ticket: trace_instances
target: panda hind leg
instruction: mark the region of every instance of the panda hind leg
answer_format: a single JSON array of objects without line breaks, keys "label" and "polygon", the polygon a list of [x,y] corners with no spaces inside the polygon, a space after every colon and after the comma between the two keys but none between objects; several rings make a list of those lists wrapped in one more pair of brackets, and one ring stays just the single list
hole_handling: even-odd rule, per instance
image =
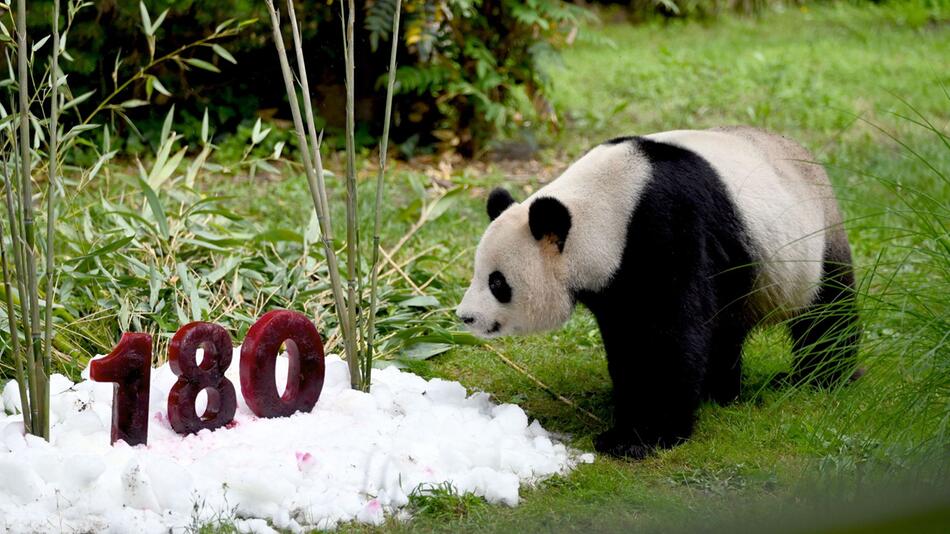
[{"label": "panda hind leg", "polygon": [[734,320],[730,319],[721,324],[714,335],[703,386],[703,398],[724,405],[731,403],[739,397],[741,384],[742,371],[741,356],[743,344],[749,330],[740,320]]},{"label": "panda hind leg", "polygon": [[860,331],[854,285],[854,277],[849,254],[836,262],[826,257],[824,279],[814,303],[790,323],[790,331],[793,341],[794,362],[792,372],[787,379],[794,384],[810,384],[822,387],[833,387],[839,384],[846,378],[853,380],[861,376],[863,370],[857,368],[857,350]]}]

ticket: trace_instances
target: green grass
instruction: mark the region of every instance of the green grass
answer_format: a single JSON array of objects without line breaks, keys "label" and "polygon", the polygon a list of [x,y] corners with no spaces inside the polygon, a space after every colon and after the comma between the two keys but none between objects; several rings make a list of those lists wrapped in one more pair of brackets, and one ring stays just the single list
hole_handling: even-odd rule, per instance
[{"label": "green grass", "polygon": [[[693,530],[748,519],[745,529],[776,512],[798,518],[828,494],[845,509],[872,501],[879,479],[902,474],[918,481],[908,495],[948,474],[950,442],[950,354],[945,317],[950,316],[950,251],[941,248],[950,219],[950,148],[937,136],[901,116],[914,114],[901,100],[905,100],[945,133],[950,125],[950,7],[938,2],[860,8],[836,4],[767,14],[759,19],[724,17],[712,24],[686,23],[604,26],[587,30],[602,39],[583,40],[565,52],[563,66],[551,66],[557,104],[568,112],[561,132],[552,136],[541,159],[557,170],[598,142],[615,135],[743,123],[769,128],[804,142],[827,167],[842,201],[862,286],[865,379],[839,392],[764,387],[771,375],[790,365],[789,340],[779,328],[760,332],[746,345],[744,390],[737,404],[703,406],[691,441],[637,463],[598,457],[595,463],[523,490],[519,507],[492,506],[444,487],[416,495],[412,523],[387,522],[385,529],[429,531]],[[197,315],[229,324],[238,340],[259,309],[288,305],[315,314],[324,333],[335,323],[323,310],[325,287],[309,278],[320,265],[286,272],[279,258],[299,258],[302,245],[281,240],[230,243],[223,253],[186,243],[164,244],[139,227],[137,239],[114,256],[90,259],[85,267],[98,273],[76,287],[66,309],[83,320],[74,325],[64,319],[61,334],[91,350],[108,345],[129,322],[170,335],[179,316],[174,305],[191,313],[194,297],[207,304]],[[416,285],[434,277],[426,292],[440,301],[422,316],[394,304],[412,293],[396,274],[388,277],[388,314],[401,314],[386,328],[410,333],[389,349],[394,355],[421,336],[446,334],[452,319],[449,313],[468,284],[474,248],[487,222],[483,202],[488,187],[505,184],[520,198],[541,185],[538,179],[506,176],[505,167],[460,165],[436,172],[436,164],[393,172],[385,218],[384,246],[393,244],[411,227],[424,200],[452,188],[447,212],[422,227],[396,256]],[[222,233],[260,235],[280,228],[303,232],[311,215],[305,180],[199,175],[195,193],[167,190],[160,193],[172,230],[188,240],[209,224]],[[500,340],[492,344],[563,396],[608,420],[610,383],[596,325],[589,313],[580,309],[564,329],[545,335]],[[481,346],[459,346],[432,359],[407,363],[420,375],[458,380],[470,389],[489,391],[498,402],[515,402],[576,448],[592,450],[592,437],[607,428],[553,398]],[[101,199],[150,221],[131,169],[114,166],[71,199],[72,210],[62,216],[66,244],[72,239],[87,252],[110,241],[104,230],[143,223],[131,215],[119,222]],[[130,275],[109,280],[123,254],[168,267],[159,296],[173,308],[116,313],[124,301],[149,300],[149,283]],[[235,306],[231,275],[211,284],[205,279],[229,256],[241,257],[251,272],[238,290],[245,302]],[[215,219],[179,223],[182,213],[199,198],[229,195]],[[198,285],[191,291],[176,277],[174,253],[183,254]],[[917,511],[907,504],[908,517],[948,523],[947,507]],[[368,162],[361,176],[362,213],[370,214],[372,167]],[[936,172],[873,124],[913,147]],[[331,198],[342,199],[342,185],[333,179]],[[368,526],[346,525],[344,531],[374,531]],[[339,173],[341,159],[334,157],[326,165]],[[342,225],[342,201],[334,219]],[[84,361],[65,368],[74,374]]]}]

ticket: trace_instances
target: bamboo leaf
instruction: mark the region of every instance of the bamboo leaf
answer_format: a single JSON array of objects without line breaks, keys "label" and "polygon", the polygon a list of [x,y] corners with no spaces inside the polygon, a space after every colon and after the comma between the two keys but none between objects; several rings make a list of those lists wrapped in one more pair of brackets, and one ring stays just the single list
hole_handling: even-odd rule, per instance
[{"label": "bamboo leaf", "polygon": [[237,64],[236,60],[231,53],[226,50],[225,48],[218,44],[213,44],[212,48],[215,53],[227,61],[233,64]]},{"label": "bamboo leaf", "polygon": [[241,258],[230,256],[224,260],[221,265],[211,272],[204,276],[206,283],[210,285],[216,283],[227,275],[241,264]]},{"label": "bamboo leaf", "polygon": [[310,220],[304,236],[305,238],[305,243],[315,243],[319,240],[321,235],[319,221],[315,211],[311,211]]},{"label": "bamboo leaf", "polygon": [[90,97],[97,91],[93,90],[82,94],[74,98],[68,102],[62,107],[61,111],[64,112],[84,102],[90,98]]},{"label": "bamboo leaf", "polygon": [[303,242],[303,237],[299,233],[286,229],[277,228],[263,232],[255,236],[255,241],[261,241],[274,243],[282,241],[295,242]]},{"label": "bamboo leaf", "polygon": [[187,150],[186,146],[169,158],[168,155],[174,142],[178,139],[178,135],[170,134],[166,141],[160,148],[152,169],[147,181],[150,187],[157,190],[168,180],[175,171],[182,160]]},{"label": "bamboo leaf", "polygon": [[178,166],[187,152],[187,146],[181,149],[174,155],[169,160],[164,166],[156,178],[156,187],[160,187],[176,171]]},{"label": "bamboo leaf", "polygon": [[129,127],[136,135],[140,139],[144,139],[144,137],[141,133],[138,128],[132,120],[123,112],[119,110],[114,111]]},{"label": "bamboo leaf", "polygon": [[156,184],[158,181],[157,177],[167,161],[171,151],[174,139],[168,139],[161,144],[158,151],[150,173],[147,180],[151,187],[155,188],[159,187]]},{"label": "bamboo leaf", "polygon": [[180,285],[185,293],[190,293],[193,287],[192,280],[187,271],[187,266],[182,262],[176,263],[176,271],[178,275]]},{"label": "bamboo leaf", "polygon": [[426,308],[439,306],[439,301],[434,297],[426,295],[419,295],[399,302],[399,306],[406,307],[417,307]]},{"label": "bamboo leaf", "polygon": [[[459,196],[456,194],[449,193],[438,200],[436,202],[428,212],[427,217],[428,221],[433,221],[442,215],[458,202]],[[460,189],[456,191],[462,191]]]},{"label": "bamboo leaf", "polygon": [[43,47],[48,40],[50,39],[51,35],[47,35],[34,43],[32,47],[32,50],[34,53]]},{"label": "bamboo leaf", "polygon": [[207,302],[201,297],[197,287],[193,287],[189,295],[189,299],[191,304],[192,321],[201,321],[204,317],[202,311],[208,307]]},{"label": "bamboo leaf", "polygon": [[175,306],[179,324],[184,325],[190,322],[188,316],[184,312],[184,311],[181,307],[176,300]]},{"label": "bamboo leaf", "polygon": [[69,28],[67,27],[61,32],[60,39],[60,47],[59,52],[61,56],[66,50],[66,45]]},{"label": "bamboo leaf", "polygon": [[149,297],[149,308],[153,311],[158,303],[159,294],[161,287],[161,279],[158,272],[154,264],[150,263],[149,266],[149,288],[150,292]]},{"label": "bamboo leaf", "polygon": [[201,129],[201,140],[203,144],[208,144],[209,127],[209,123],[208,110],[209,109],[205,108],[202,120]]},{"label": "bamboo leaf", "polygon": [[37,117],[31,115],[29,120],[32,125],[34,136],[34,149],[38,146],[40,142],[45,142],[46,137],[44,133],[44,129],[40,127],[39,121]]},{"label": "bamboo leaf", "polygon": [[120,107],[128,109],[135,108],[148,105],[149,104],[147,101],[139,99],[130,99],[126,101],[119,104]]},{"label": "bamboo leaf", "polygon": [[101,155],[96,162],[89,172],[87,176],[87,180],[93,180],[98,173],[103,165],[114,157],[119,151],[110,151]]},{"label": "bamboo leaf", "polygon": [[144,31],[147,36],[151,36],[153,33],[151,19],[144,1],[140,1],[139,5],[140,9],[140,13],[141,19],[143,26]]},{"label": "bamboo leaf", "polygon": [[188,64],[201,69],[216,73],[221,73],[220,69],[207,61],[196,58],[184,58],[181,60]]},{"label": "bamboo leaf", "polygon": [[168,139],[170,135],[174,116],[175,109],[175,105],[173,104],[170,109],[165,118],[161,132],[160,139],[160,144],[165,144]]},{"label": "bamboo leaf", "polygon": [[243,277],[240,276],[240,270],[234,270],[234,278],[231,287],[231,299],[234,301],[239,303],[243,301],[241,293],[243,288]]},{"label": "bamboo leaf", "polygon": [[189,166],[186,172],[185,183],[188,188],[193,188],[196,176],[203,166],[212,149],[210,145],[205,145],[202,150]]},{"label": "bamboo leaf", "polygon": [[60,142],[65,145],[68,141],[84,132],[96,129],[100,127],[100,124],[80,124],[71,128],[63,137]]},{"label": "bamboo leaf", "polygon": [[137,176],[137,181],[144,194],[152,212],[154,218],[159,228],[160,233],[165,240],[169,240],[169,231],[167,219],[162,205],[156,193],[141,176]]},{"label": "bamboo leaf", "polygon": [[129,244],[135,239],[135,235],[130,235],[112,241],[101,247],[96,249],[89,253],[69,260],[65,263],[74,264],[79,263],[86,260],[95,258],[113,252],[122,248]]},{"label": "bamboo leaf", "polygon": [[225,253],[233,251],[233,247],[240,246],[242,243],[227,243],[223,245],[219,245],[197,239],[184,238],[177,241],[181,244],[188,245],[213,251]]},{"label": "bamboo leaf", "polygon": [[262,130],[261,118],[258,118],[255,123],[252,129],[252,142],[255,146],[260,143],[270,134],[271,128],[269,128]]},{"label": "bamboo leaf", "polygon": [[165,96],[170,97],[173,95],[160,81],[157,77],[151,76],[150,80],[155,90]]},{"label": "bamboo leaf", "polygon": [[169,10],[167,9],[162,12],[152,25],[152,33],[154,34],[159,28],[163,22]]},{"label": "bamboo leaf", "polygon": [[399,358],[405,360],[417,361],[426,360],[443,353],[451,349],[453,345],[445,343],[436,343],[423,342],[416,343],[402,350]]},{"label": "bamboo leaf", "polygon": [[264,160],[259,160],[255,162],[257,166],[267,172],[280,175],[280,171],[275,167],[266,161]]},{"label": "bamboo leaf", "polygon": [[214,33],[216,34],[220,33],[229,26],[235,22],[235,19],[229,19],[220,23],[215,29]]}]

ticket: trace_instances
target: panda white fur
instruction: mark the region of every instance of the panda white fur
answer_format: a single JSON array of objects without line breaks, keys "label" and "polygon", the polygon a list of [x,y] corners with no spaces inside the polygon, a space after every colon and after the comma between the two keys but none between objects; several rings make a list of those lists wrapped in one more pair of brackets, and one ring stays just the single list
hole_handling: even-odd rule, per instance
[{"label": "panda white fur", "polygon": [[535,332],[556,328],[568,320],[578,301],[588,307],[598,320],[613,384],[614,426],[595,440],[595,447],[604,454],[640,458],[656,447],[670,447],[690,436],[697,407],[703,399],[726,403],[739,396],[742,343],[752,328],[765,322],[787,321],[797,357],[789,379],[830,386],[851,373],[858,336],[850,247],[826,172],[803,147],[781,136],[751,128],[737,127],[698,131],[675,131],[609,140],[591,150],[556,179],[519,204],[503,189],[492,190],[487,207],[491,221],[476,251],[474,277],[456,313],[471,331],[484,337]]}]

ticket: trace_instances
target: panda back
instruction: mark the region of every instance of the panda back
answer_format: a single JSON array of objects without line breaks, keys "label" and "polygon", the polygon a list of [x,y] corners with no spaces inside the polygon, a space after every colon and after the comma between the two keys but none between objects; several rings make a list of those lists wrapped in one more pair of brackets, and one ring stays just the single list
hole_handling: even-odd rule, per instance
[{"label": "panda back", "polygon": [[675,145],[699,155],[710,164],[724,184],[752,244],[751,256],[759,268],[751,303],[762,317],[780,320],[792,315],[812,302],[819,287],[826,244],[826,232],[832,225],[840,223],[834,196],[823,170],[802,147],[782,137],[751,128],[731,128],[699,131],[685,130],[666,132],[645,136],[651,140]]}]

